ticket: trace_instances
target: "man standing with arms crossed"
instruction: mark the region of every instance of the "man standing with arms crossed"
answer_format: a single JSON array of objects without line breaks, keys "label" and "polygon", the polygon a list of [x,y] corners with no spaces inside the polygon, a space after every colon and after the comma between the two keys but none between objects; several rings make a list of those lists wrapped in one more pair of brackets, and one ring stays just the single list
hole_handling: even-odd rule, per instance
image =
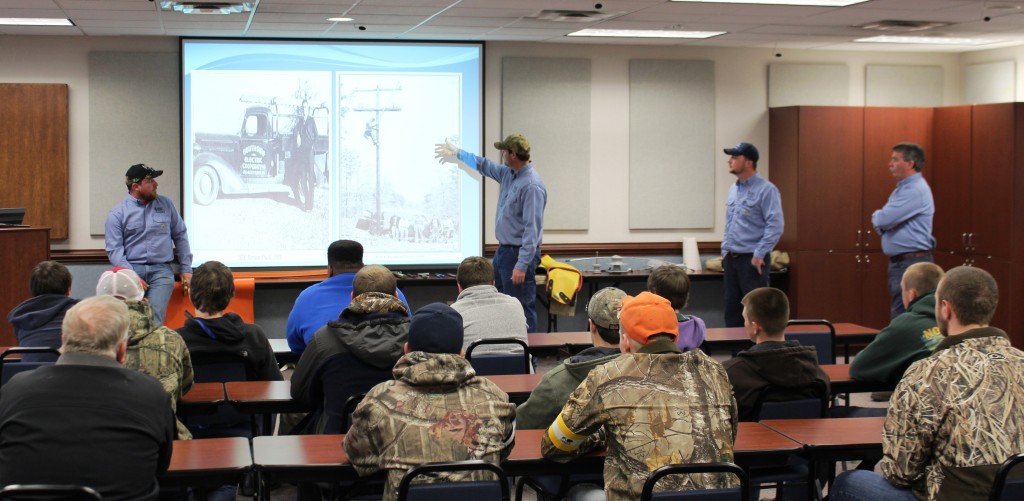
[{"label": "man standing with arms crossed", "polygon": [[495,233],[499,246],[493,259],[495,274],[495,286],[501,292],[517,298],[523,306],[528,326],[528,332],[537,332],[535,271],[540,262],[540,248],[543,230],[543,219],[547,196],[546,187],[531,162],[529,141],[521,134],[511,134],[503,141],[495,142],[494,146],[501,151],[502,164],[498,164],[487,159],[460,149],[448,142],[437,144],[435,148],[436,158],[441,162],[456,163],[460,161],[480,173],[497,181],[500,187],[496,214]]},{"label": "man standing with arms crossed", "polygon": [[888,272],[888,287],[891,297],[891,318],[894,319],[905,311],[900,283],[907,268],[918,262],[933,262],[931,251],[935,245],[935,239],[931,233],[935,209],[933,197],[929,185],[921,174],[925,161],[925,154],[921,147],[912,143],[899,143],[894,146],[888,168],[898,182],[884,207],[874,212],[871,218],[872,225],[881,237],[882,251],[889,257]]},{"label": "man standing with arms crossed", "polygon": [[758,175],[757,168],[759,153],[756,147],[749,143],[739,143],[735,147],[722,150],[729,156],[729,172],[739,178],[728,192],[725,229],[721,246],[724,272],[724,314],[726,327],[744,327],[741,299],[753,289],[769,286],[770,254],[783,232],[784,224],[780,193],[772,183]]},{"label": "man standing with arms crossed", "polygon": [[144,164],[134,164],[125,173],[125,182],[129,194],[110,210],[105,225],[105,248],[111,265],[132,269],[148,286],[145,295],[154,312],[154,320],[161,325],[166,317],[166,309],[174,287],[174,272],[170,263],[177,255],[183,284],[187,284],[192,274],[192,257],[186,227],[170,198],[157,194],[158,182],[154,179],[163,173]]}]

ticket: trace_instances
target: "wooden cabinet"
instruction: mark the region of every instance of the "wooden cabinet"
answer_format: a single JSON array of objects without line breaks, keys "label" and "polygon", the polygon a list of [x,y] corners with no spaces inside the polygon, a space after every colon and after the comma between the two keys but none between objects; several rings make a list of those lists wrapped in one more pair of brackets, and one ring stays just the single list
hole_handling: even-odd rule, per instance
[{"label": "wooden cabinet", "polygon": [[9,227],[11,228],[0,228],[0,249],[4,249],[4,258],[0,263],[0,275],[3,279],[0,289],[0,310],[4,317],[4,321],[0,322],[0,346],[15,346],[17,343],[13,328],[6,320],[6,315],[21,302],[31,297],[29,285],[32,270],[39,262],[49,259],[49,244],[50,232],[49,228]]}]

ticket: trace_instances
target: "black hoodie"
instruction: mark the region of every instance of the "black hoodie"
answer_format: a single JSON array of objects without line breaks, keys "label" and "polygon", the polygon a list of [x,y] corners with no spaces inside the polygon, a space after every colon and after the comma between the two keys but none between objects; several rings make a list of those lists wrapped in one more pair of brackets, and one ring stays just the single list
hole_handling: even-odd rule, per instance
[{"label": "black hoodie", "polygon": [[236,313],[228,313],[221,317],[206,319],[187,318],[184,327],[177,330],[185,342],[190,352],[215,352],[246,353],[247,365],[247,375],[249,380],[279,381],[283,379],[270,344],[263,330],[255,324],[246,324]]},{"label": "black hoodie", "polygon": [[[77,303],[77,300],[62,294],[44,294],[27,299],[12,310],[7,317],[8,322],[13,326],[19,346],[26,347],[49,347],[58,348],[62,345],[61,336],[61,327],[66,311]],[[25,355],[22,360],[30,361],[55,360],[55,357],[37,358],[31,355]]]},{"label": "black hoodie", "polygon": [[796,341],[775,342],[770,340],[740,352],[737,356],[722,363],[732,384],[739,411],[739,421],[758,421],[758,416],[754,415],[756,402],[761,391],[768,385],[792,389],[792,399],[808,398],[814,396],[812,384],[816,379],[823,382],[827,392],[830,384],[829,377],[820,369],[815,348],[810,346],[802,346]]}]

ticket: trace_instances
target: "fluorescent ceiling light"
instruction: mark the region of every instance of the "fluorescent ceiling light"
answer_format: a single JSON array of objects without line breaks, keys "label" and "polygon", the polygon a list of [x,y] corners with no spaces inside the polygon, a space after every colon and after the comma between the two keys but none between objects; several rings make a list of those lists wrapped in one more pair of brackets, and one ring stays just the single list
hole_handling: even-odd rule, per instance
[{"label": "fluorescent ceiling light", "polygon": [[868,1],[869,0],[671,0],[677,2],[704,3],[722,3],[745,4],[780,5],[800,6],[843,7]]},{"label": "fluorescent ceiling light", "polygon": [[254,3],[250,1],[234,2],[227,2],[205,1],[198,0],[194,1],[184,0],[160,0],[160,7],[165,10],[171,10],[185,14],[228,14],[252,11]]},{"label": "fluorescent ceiling light", "polygon": [[966,45],[973,46],[998,43],[998,40],[992,40],[973,38],[968,38],[915,36],[891,36],[888,35],[857,39],[853,42],[884,43],[911,44],[953,45]]},{"label": "fluorescent ceiling light", "polygon": [[29,26],[75,26],[69,19],[55,18],[0,18],[0,25]]},{"label": "fluorescent ceiling light", "polygon": [[727,33],[720,31],[690,31],[668,30],[646,30],[584,29],[569,34],[566,36],[589,37],[614,37],[637,38],[671,38],[702,39],[709,38]]},{"label": "fluorescent ceiling light", "polygon": [[354,20],[353,18],[347,17],[333,17],[327,19],[328,21],[337,22],[349,22]]}]

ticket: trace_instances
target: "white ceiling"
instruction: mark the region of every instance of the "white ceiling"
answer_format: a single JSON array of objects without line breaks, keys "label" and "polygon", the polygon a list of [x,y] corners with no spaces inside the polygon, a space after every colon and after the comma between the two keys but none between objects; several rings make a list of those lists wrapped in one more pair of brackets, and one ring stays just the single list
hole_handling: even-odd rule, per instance
[{"label": "white ceiling", "polygon": [[[667,0],[260,0],[253,12],[228,15],[188,15],[161,10],[156,2],[145,0],[0,0],[0,17],[69,17],[76,25],[72,27],[30,27],[0,26],[0,35],[157,36],[187,36],[405,40],[443,40],[666,45],[833,50],[961,52],[1024,44],[1024,0],[872,0],[843,8],[671,2]],[[855,38],[885,34],[853,26],[883,20],[939,21],[950,25],[917,34],[991,39],[993,43],[974,47],[852,43]],[[725,35],[702,40],[582,38],[564,36],[581,28],[726,31]],[[549,22],[531,18],[544,8],[622,13],[611,19],[594,22]],[[356,19],[350,23],[333,23],[326,19],[343,15]]]}]

